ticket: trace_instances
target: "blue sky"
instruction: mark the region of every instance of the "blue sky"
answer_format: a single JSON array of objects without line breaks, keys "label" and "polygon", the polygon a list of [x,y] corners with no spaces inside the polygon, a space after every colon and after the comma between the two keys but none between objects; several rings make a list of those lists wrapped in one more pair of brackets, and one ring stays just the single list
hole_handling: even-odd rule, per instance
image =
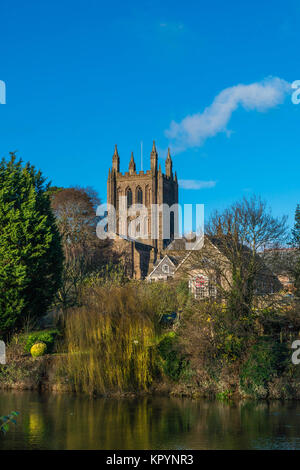
[{"label": "blue sky", "polygon": [[17,150],[20,157],[33,163],[57,186],[92,186],[99,191],[102,200],[106,201],[106,181],[115,143],[118,144],[122,171],[127,170],[131,150],[135,155],[138,171],[140,167],[140,144],[143,140],[144,156],[144,169],[148,167],[152,141],[156,140],[163,166],[168,144],[173,154],[174,167],[182,183],[180,198],[181,203],[205,203],[206,214],[222,208],[245,195],[259,194],[267,201],[275,215],[287,214],[292,224],[296,204],[300,202],[299,185],[300,155],[299,135],[300,123],[300,105],[292,104],[290,94],[287,89],[294,80],[300,79],[299,40],[300,5],[299,1],[253,1],[249,2],[231,1],[161,1],[107,2],[90,0],[14,1],[2,0],[0,15],[1,58],[0,63],[0,80],[6,81],[7,103],[0,106],[0,156],[7,156],[9,151]]}]

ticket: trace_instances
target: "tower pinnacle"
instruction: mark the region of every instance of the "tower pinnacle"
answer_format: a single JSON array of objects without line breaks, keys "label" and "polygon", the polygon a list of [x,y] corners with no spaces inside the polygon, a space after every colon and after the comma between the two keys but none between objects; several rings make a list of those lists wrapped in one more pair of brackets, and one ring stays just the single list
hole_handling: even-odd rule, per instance
[{"label": "tower pinnacle", "polygon": [[112,163],[113,161],[112,169],[119,173],[120,169],[120,160],[117,147],[117,144],[115,144],[114,155],[113,153]]},{"label": "tower pinnacle", "polygon": [[153,139],[153,144],[151,153],[150,157],[151,163],[151,169],[153,173],[156,173],[157,171],[157,162],[158,156],[155,144],[155,142]]},{"label": "tower pinnacle", "polygon": [[136,171],[136,167],[134,159],[133,152],[131,152],[131,157],[129,165],[129,173],[131,174],[135,172]]},{"label": "tower pinnacle", "polygon": [[172,161],[170,153],[170,149],[168,147],[168,152],[165,164],[165,167],[166,175],[171,178],[173,177],[172,168]]},{"label": "tower pinnacle", "polygon": [[155,142],[153,139],[153,144],[151,154],[156,154],[157,156],[156,145],[155,147]]}]

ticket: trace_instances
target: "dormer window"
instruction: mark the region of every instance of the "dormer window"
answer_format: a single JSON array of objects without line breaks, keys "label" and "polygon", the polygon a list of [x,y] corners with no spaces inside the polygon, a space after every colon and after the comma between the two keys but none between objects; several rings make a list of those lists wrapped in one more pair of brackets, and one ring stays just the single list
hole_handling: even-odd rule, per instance
[{"label": "dormer window", "polygon": [[163,264],[162,267],[162,272],[166,274],[169,274],[169,265],[167,264]]}]

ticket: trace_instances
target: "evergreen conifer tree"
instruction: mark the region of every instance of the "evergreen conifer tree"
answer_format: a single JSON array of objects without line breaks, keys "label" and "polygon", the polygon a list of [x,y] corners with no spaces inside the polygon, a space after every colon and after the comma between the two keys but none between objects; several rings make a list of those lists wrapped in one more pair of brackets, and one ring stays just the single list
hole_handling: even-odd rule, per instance
[{"label": "evergreen conifer tree", "polygon": [[2,160],[0,164],[0,339],[5,337],[12,331],[21,326],[25,318],[39,317],[45,314],[53,299],[55,293],[60,285],[63,261],[63,256],[60,237],[51,208],[47,191],[49,187],[41,173],[28,163],[23,166],[21,161],[16,161],[16,156],[12,153],[9,161]]}]

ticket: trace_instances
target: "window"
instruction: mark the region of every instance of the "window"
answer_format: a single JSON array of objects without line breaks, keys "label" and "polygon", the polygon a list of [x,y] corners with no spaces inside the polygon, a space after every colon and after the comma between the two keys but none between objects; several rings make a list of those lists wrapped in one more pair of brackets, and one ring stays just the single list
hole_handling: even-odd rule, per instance
[{"label": "window", "polygon": [[137,203],[139,204],[143,204],[143,193],[141,188],[138,188],[137,191]]},{"label": "window", "polygon": [[131,207],[132,203],[132,192],[130,188],[129,189],[128,188],[126,192],[127,202],[127,208]]},{"label": "window", "polygon": [[196,299],[212,298],[216,297],[217,293],[217,290],[215,284],[208,279],[208,277],[200,274],[191,280],[190,284],[190,288],[192,292],[193,292]]},{"label": "window", "polygon": [[118,211],[121,207],[121,200],[122,192],[120,186],[117,190],[117,196],[116,205],[118,207],[116,207]]},{"label": "window", "polygon": [[173,240],[174,238],[174,212],[172,211],[170,215],[170,239]]},{"label": "window", "polygon": [[145,190],[145,205],[148,206],[150,202],[150,190],[148,185],[146,185]]},{"label": "window", "polygon": [[210,281],[209,286],[209,297],[214,297],[214,299],[217,295],[217,290],[215,285],[213,285]]},{"label": "window", "polygon": [[162,267],[162,272],[166,274],[169,274],[169,266],[167,264],[163,264]]},{"label": "window", "polygon": [[195,294],[195,298],[204,298],[208,296],[207,288],[204,286],[200,286],[202,287],[196,287]]}]

